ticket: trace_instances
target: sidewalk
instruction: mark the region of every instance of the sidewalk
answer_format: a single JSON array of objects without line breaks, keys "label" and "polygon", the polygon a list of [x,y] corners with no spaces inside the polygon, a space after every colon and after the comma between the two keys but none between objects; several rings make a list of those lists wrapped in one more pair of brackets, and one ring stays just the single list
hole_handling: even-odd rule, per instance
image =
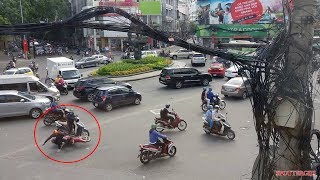
[{"label": "sidewalk", "polygon": [[[146,79],[159,76],[161,72],[161,70],[157,71],[155,71],[141,74],[137,75],[130,76],[124,77],[110,78],[113,80],[118,81],[122,81],[126,82],[135,81],[139,80]],[[173,65],[170,67],[183,67],[187,64],[185,62],[173,61]]]}]

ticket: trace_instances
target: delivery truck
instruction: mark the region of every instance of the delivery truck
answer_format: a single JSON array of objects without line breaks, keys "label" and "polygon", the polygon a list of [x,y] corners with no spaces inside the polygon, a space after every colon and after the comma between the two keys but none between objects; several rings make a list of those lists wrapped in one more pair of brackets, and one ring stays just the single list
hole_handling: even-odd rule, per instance
[{"label": "delivery truck", "polygon": [[47,77],[54,81],[57,76],[58,75],[62,75],[62,76],[66,83],[67,81],[68,87],[69,87],[73,88],[75,83],[80,79],[82,75],[80,74],[79,70],[75,68],[75,62],[72,60],[68,58],[64,57],[56,57],[52,58],[47,58]]}]

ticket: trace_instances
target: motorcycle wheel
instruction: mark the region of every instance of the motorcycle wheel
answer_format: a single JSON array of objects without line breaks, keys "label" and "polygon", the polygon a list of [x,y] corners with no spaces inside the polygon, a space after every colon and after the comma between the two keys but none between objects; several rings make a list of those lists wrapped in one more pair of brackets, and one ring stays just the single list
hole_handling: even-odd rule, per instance
[{"label": "motorcycle wheel", "polygon": [[156,126],[157,125],[156,131],[160,132],[164,131],[164,129],[165,125],[161,122],[156,122]]},{"label": "motorcycle wheel", "polygon": [[203,112],[206,112],[208,109],[207,104],[205,102],[203,105],[202,103],[202,107],[201,105]]},{"label": "motorcycle wheel", "polygon": [[226,106],[226,102],[222,100],[220,100],[219,106],[220,110],[224,110]]},{"label": "motorcycle wheel", "polygon": [[150,162],[150,160],[148,156],[148,151],[143,151],[140,155],[140,162],[144,164],[146,164]]},{"label": "motorcycle wheel", "polygon": [[175,155],[177,151],[175,146],[172,146],[168,151],[168,155],[171,157],[175,156]]},{"label": "motorcycle wheel", "polygon": [[187,125],[186,121],[182,120],[181,120],[177,127],[180,131],[184,131],[187,127]]},{"label": "motorcycle wheel", "polygon": [[88,142],[89,140],[90,142],[90,134],[88,130],[84,129],[83,130],[81,134],[82,139]]},{"label": "motorcycle wheel", "polygon": [[230,129],[227,133],[227,138],[231,140],[233,140],[235,138],[235,134],[233,130]]},{"label": "motorcycle wheel", "polygon": [[49,126],[54,122],[52,119],[54,117],[45,117],[43,121],[44,125]]}]

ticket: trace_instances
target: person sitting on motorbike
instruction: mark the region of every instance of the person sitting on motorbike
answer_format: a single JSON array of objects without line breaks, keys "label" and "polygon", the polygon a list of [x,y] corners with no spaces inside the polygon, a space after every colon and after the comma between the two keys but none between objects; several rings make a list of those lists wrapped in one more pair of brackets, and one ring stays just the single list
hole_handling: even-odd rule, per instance
[{"label": "person sitting on motorbike", "polygon": [[206,118],[205,118],[208,123],[209,123],[210,129],[211,130],[212,129],[214,125],[213,116],[213,107],[214,106],[210,105],[209,104],[208,109],[206,113]]},{"label": "person sitting on motorbike", "polygon": [[162,134],[157,131],[156,130],[157,125],[152,123],[151,128],[149,131],[149,140],[150,144],[154,145],[158,147],[161,147],[162,153],[165,153],[163,152],[165,145],[165,144],[159,140],[160,138],[163,139],[167,139],[167,136]]},{"label": "person sitting on motorbike", "polygon": [[64,86],[65,82],[61,75],[57,75],[57,78],[55,80],[55,84],[58,90],[61,91],[63,88],[63,84]]},{"label": "person sitting on motorbike", "polygon": [[[55,130],[54,130],[52,134],[47,138],[43,144],[43,147],[46,143],[46,142],[53,138],[55,138],[53,142],[54,143],[58,145],[58,149],[57,152],[60,152],[61,150],[61,149],[66,142],[67,144],[67,140],[63,138],[65,137],[64,136],[68,135],[64,133],[58,129],[57,129]],[[74,140],[72,138],[71,140],[71,144],[74,144]]]},{"label": "person sitting on motorbike", "polygon": [[54,114],[59,114],[61,118],[65,117],[65,114],[63,108],[60,106],[58,104],[55,99],[53,99],[51,105],[50,104],[51,110]]},{"label": "person sitting on motorbike", "polygon": [[208,88],[204,87],[201,95],[201,99],[204,104],[206,101],[207,105],[208,107],[210,105],[210,101],[207,97],[207,92],[206,94],[207,89]]},{"label": "person sitting on motorbike", "polygon": [[209,88],[208,92],[207,93],[207,97],[210,101],[210,104],[214,104],[212,105],[216,104],[216,101],[217,95],[214,94],[212,90],[212,88]]},{"label": "person sitting on motorbike", "polygon": [[9,63],[9,67],[11,68],[15,68],[16,66],[14,61],[12,59]]},{"label": "person sitting on motorbike", "polygon": [[66,109],[65,112],[66,112],[67,124],[69,132],[70,135],[73,134],[73,131],[75,135],[76,133],[77,127],[77,123],[78,119],[76,115],[74,114],[73,110]]},{"label": "person sitting on motorbike", "polygon": [[173,115],[174,113],[169,111],[168,109],[170,108],[170,105],[168,104],[164,106],[166,107],[164,108],[160,111],[160,115],[161,119],[165,120],[166,121],[170,120],[170,125],[173,124],[174,120],[174,117],[169,115],[171,114]]},{"label": "person sitting on motorbike", "polygon": [[222,134],[224,130],[224,128],[223,124],[220,120],[219,106],[217,105],[215,105],[213,110],[212,113],[213,120],[213,124],[216,124],[217,127],[219,123],[221,126],[220,130],[218,127],[217,130],[221,132],[219,133]]}]

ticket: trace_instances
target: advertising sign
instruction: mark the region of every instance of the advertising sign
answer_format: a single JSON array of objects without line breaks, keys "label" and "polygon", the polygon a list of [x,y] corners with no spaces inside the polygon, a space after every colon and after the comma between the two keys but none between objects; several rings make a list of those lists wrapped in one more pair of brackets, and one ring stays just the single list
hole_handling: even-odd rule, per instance
[{"label": "advertising sign", "polygon": [[161,7],[161,0],[140,0],[139,3],[139,10],[140,10],[142,15],[160,15],[162,14]]},{"label": "advertising sign", "polygon": [[262,24],[279,23],[283,22],[283,11],[282,0],[198,0],[198,11],[197,9],[199,23],[200,25],[213,24]]}]

